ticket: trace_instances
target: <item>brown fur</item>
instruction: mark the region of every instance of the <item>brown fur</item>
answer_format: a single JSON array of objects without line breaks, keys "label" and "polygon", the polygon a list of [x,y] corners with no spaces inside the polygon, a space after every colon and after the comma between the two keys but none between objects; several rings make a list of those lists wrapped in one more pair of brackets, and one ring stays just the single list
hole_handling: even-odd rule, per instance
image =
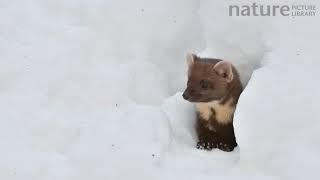
[{"label": "brown fur", "polygon": [[[199,140],[197,144],[197,148],[210,150],[214,148],[218,148],[224,151],[232,151],[237,145],[233,125],[233,117],[238,99],[243,89],[240,80],[239,75],[235,68],[230,63],[224,63],[229,65],[222,68],[216,69],[216,64],[223,61],[219,59],[201,58],[194,55],[189,55],[188,58],[189,67],[188,74],[188,81],[187,88],[183,95],[185,99],[196,104],[197,110],[197,117],[196,130]],[[230,67],[228,72],[226,67]]]}]

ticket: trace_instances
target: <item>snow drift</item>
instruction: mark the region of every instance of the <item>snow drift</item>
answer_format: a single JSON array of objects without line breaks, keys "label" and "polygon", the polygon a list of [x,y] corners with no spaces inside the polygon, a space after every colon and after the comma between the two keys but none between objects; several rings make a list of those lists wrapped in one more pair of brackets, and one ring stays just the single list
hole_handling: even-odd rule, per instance
[{"label": "snow drift", "polygon": [[[0,82],[1,146],[0,179],[60,179],[173,179],[213,179],[299,179],[303,177],[315,177],[319,143],[316,138],[319,127],[316,114],[318,96],[316,79],[317,51],[318,17],[301,19],[228,17],[225,10],[229,2],[221,2],[190,0],[174,0],[102,1],[98,0],[68,1],[0,1]],[[232,61],[240,71],[244,85],[248,81],[253,70],[259,67],[261,62],[264,67],[255,72],[239,101],[235,119],[237,136],[240,147],[230,154],[216,150],[209,152],[194,149],[196,138],[193,127],[195,114],[192,105],[181,98],[186,78],[185,56],[187,52],[198,53],[202,56],[214,56]]]}]

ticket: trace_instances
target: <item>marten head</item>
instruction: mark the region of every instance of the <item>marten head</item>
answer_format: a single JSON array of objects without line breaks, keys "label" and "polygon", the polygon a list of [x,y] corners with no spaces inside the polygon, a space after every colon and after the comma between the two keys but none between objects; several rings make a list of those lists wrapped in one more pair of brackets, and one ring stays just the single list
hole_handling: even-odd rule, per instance
[{"label": "marten head", "polygon": [[191,102],[210,102],[216,100],[221,100],[225,96],[226,96],[235,77],[231,63],[222,60],[216,59],[204,59],[200,58],[193,54],[187,55],[188,71],[188,78],[187,87],[183,94],[183,98]]}]

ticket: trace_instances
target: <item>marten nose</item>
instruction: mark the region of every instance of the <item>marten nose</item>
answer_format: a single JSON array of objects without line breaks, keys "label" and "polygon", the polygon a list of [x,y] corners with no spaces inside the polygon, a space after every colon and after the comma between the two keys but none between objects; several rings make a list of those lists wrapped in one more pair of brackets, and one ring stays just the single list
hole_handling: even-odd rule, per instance
[{"label": "marten nose", "polygon": [[189,95],[185,92],[184,91],[183,95],[182,95],[185,100],[188,100],[189,99]]},{"label": "marten nose", "polygon": [[192,90],[189,89],[185,90],[185,91],[182,96],[184,96],[182,97],[186,100],[190,99],[191,96],[193,96],[191,95],[195,93],[195,90],[191,89]]}]

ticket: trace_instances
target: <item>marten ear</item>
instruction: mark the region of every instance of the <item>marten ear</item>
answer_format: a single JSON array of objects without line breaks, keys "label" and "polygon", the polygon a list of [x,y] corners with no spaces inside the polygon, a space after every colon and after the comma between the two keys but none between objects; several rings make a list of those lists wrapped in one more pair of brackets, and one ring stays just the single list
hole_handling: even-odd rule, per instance
[{"label": "marten ear", "polygon": [[194,64],[196,60],[197,56],[193,54],[187,54],[187,58],[186,56],[188,67],[188,76],[192,75],[191,74],[191,69]]},{"label": "marten ear", "polygon": [[232,67],[231,63],[226,61],[221,61],[217,63],[216,63],[214,67],[214,72],[215,70],[217,74],[222,77],[226,79],[228,81],[226,82],[231,82],[233,80],[233,76]]},{"label": "marten ear", "polygon": [[190,68],[195,62],[196,57],[197,59],[196,55],[192,54],[187,54],[187,58],[186,56],[188,67]]}]

